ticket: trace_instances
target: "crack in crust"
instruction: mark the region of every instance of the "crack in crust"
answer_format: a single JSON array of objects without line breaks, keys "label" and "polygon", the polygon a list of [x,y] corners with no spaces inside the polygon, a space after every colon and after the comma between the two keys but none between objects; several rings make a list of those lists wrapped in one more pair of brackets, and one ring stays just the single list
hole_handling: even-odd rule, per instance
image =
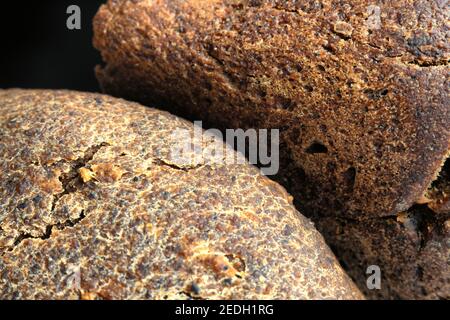
[{"label": "crack in crust", "polygon": [[[84,152],[84,156],[72,161],[68,161],[64,159],[44,167],[48,168],[57,167],[62,164],[70,164],[70,169],[67,173],[62,173],[58,178],[62,186],[62,192],[53,195],[50,212],[50,215],[52,215],[59,200],[64,196],[72,193],[76,193],[82,186],[82,182],[79,173],[79,169],[85,166],[93,159],[95,155],[100,149],[110,145],[107,143],[102,143],[89,148]],[[39,236],[36,236],[22,231],[16,238],[11,247],[1,247],[2,251],[0,255],[4,255],[8,251],[13,251],[15,247],[19,246],[21,242],[27,239],[33,239],[46,240],[50,238],[55,227],[59,230],[63,230],[67,227],[73,227],[85,218],[84,210],[80,212],[77,218],[72,218],[65,221],[47,225],[45,228],[45,233]],[[0,228],[2,232],[4,231]]]},{"label": "crack in crust", "polygon": [[[80,174],[79,170],[84,167],[94,158],[96,153],[102,148],[110,145],[107,143],[101,143],[101,144],[93,146],[87,149],[84,153],[83,157],[73,161],[69,161],[70,168],[69,172],[61,174],[58,178],[62,185],[63,191],[55,195],[52,204],[52,213],[56,205],[60,198],[67,194],[74,193],[80,188],[83,182]],[[67,163],[67,160],[61,160],[62,162]]]},{"label": "crack in crust", "polygon": [[0,255],[4,255],[8,251],[10,252],[20,245],[22,241],[29,239],[41,240],[45,240],[49,239],[52,235],[53,229],[56,228],[61,231],[68,227],[72,228],[79,223],[86,217],[83,210],[77,219],[69,219],[63,222],[47,226],[45,234],[37,237],[30,234],[25,233],[21,233],[15,241],[13,246],[3,251]]},{"label": "crack in crust", "polygon": [[[260,174],[258,169],[248,164],[216,164],[214,155],[206,153],[202,164],[192,163],[186,165],[169,161],[175,143],[170,136],[179,130],[194,130],[192,124],[167,113],[103,95],[65,91],[25,90],[0,90],[0,132],[5,132],[0,143],[0,197],[4,202],[0,207],[0,247],[14,249],[3,251],[0,261],[0,298],[6,299],[152,299],[201,297],[207,299],[363,299],[362,295],[343,271],[320,235],[309,221],[297,212],[292,204],[292,199],[283,188]],[[202,146],[229,148],[218,138],[204,140]],[[194,147],[187,159],[199,157]],[[43,165],[36,166],[32,164],[37,158]]]},{"label": "crack in crust", "polygon": [[[305,173],[305,179],[297,183],[298,194],[308,215],[313,216],[330,211],[339,215],[358,219],[395,214],[411,207],[427,184],[435,165],[448,150],[448,98],[445,94],[449,53],[444,30],[447,13],[436,3],[403,1],[379,3],[382,22],[379,28],[370,25],[367,1],[338,2],[334,1],[307,2],[285,1],[236,1],[219,0],[209,3],[160,1],[157,5],[143,1],[111,1],[99,10],[94,23],[95,34],[94,43],[101,53],[107,67],[97,69],[97,75],[104,91],[148,104],[157,104],[180,115],[196,120],[200,116],[205,123],[215,128],[279,128],[284,162],[292,161],[295,166],[282,166],[278,180],[288,180],[301,168]],[[309,154],[305,151],[313,140],[323,141],[329,147],[326,153]]]}]

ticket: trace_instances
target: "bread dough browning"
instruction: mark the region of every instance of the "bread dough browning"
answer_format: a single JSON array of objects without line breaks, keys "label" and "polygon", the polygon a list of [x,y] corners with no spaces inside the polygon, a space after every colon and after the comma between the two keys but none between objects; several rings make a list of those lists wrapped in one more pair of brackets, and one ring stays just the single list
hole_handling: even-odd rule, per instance
[{"label": "bread dough browning", "polygon": [[[156,103],[178,114],[207,121],[214,128],[277,128],[281,130],[281,173],[276,177],[294,196],[297,207],[314,220],[362,290],[366,290],[366,269],[375,259],[385,272],[383,292],[366,292],[372,297],[396,298],[443,297],[449,276],[447,243],[446,236],[433,238],[433,254],[417,253],[417,234],[425,234],[424,230],[405,233],[403,224],[395,220],[418,203],[427,203],[433,211],[418,215],[428,217],[434,230],[445,230],[449,202],[447,188],[449,181],[442,166],[449,155],[450,135],[450,109],[448,77],[449,45],[447,35],[449,12],[443,1],[336,1],[244,0],[184,1],[110,1],[99,10],[94,22],[95,36],[94,43],[103,56],[105,67],[97,67],[97,75],[105,92],[150,104]],[[417,281],[418,263],[431,272]],[[347,225],[350,229],[336,236],[335,231]]]},{"label": "bread dough browning", "polygon": [[[172,133],[178,129],[193,129],[191,124],[167,113],[106,96],[65,91],[0,90],[0,299],[293,299],[359,299],[362,295],[344,272],[312,224],[294,209],[291,198],[281,186],[260,175],[257,169],[249,165],[231,165],[200,163],[181,163],[171,159]],[[215,139],[203,139],[203,146],[224,143]]]},{"label": "bread dough browning", "polygon": [[264,0],[166,1],[110,1],[99,10],[94,23],[95,35],[94,44],[101,52],[106,65],[97,69],[98,78],[106,92],[149,104],[157,103],[179,114],[208,121],[211,126],[223,128],[281,128],[283,168],[279,181],[300,180],[294,188],[305,211],[317,215],[341,215],[354,219],[394,215],[411,207],[424,194],[448,152],[450,136],[450,119],[448,75],[449,44],[446,34],[449,11],[441,1],[294,1]]},{"label": "bread dough browning", "polygon": [[[387,218],[367,221],[363,224],[355,221],[328,218],[318,221],[317,226],[342,262],[344,267],[359,286],[366,296],[373,299],[450,299],[450,214],[437,214],[425,205],[417,205],[409,210]],[[371,264],[379,267],[381,271],[381,290],[369,290],[366,285],[367,277],[366,270]]]}]

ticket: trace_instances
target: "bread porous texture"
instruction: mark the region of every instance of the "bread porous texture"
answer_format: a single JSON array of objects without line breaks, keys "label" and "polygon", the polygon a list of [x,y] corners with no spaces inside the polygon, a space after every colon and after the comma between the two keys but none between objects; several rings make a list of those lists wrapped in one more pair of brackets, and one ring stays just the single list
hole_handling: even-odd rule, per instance
[{"label": "bread porous texture", "polygon": [[[352,220],[326,218],[316,222],[317,226],[340,260],[344,268],[355,281],[369,299],[450,299],[450,214],[437,214],[426,205],[416,205],[407,211],[386,218],[367,221],[363,224]],[[366,273],[368,266],[378,266],[381,272],[380,290],[371,290],[365,285],[370,274]]]},{"label": "bread porous texture", "polygon": [[[343,270],[311,222],[294,209],[291,198],[281,186],[261,175],[258,169],[249,165],[202,161],[181,162],[171,156],[173,144],[191,142],[188,135],[174,141],[171,137],[176,130],[193,130],[193,124],[167,113],[103,95],[65,91],[25,90],[0,90],[0,298],[5,299],[363,299],[362,295]],[[210,137],[201,141],[201,148],[219,145],[234,152],[217,139]]]},{"label": "bread porous texture", "polygon": [[250,0],[179,1],[115,0],[101,7],[94,20],[94,44],[102,54],[105,66],[96,68],[98,78],[105,92],[149,104],[156,104],[188,118],[201,119],[216,128],[245,128],[280,129],[282,159],[284,163],[278,179],[293,184],[301,207],[308,214],[333,216],[337,214],[354,219],[393,215],[409,209],[425,192],[449,151],[450,131],[450,108],[448,78],[449,45],[446,31],[449,11],[439,1],[390,1],[386,2],[322,0],[318,1]]},{"label": "bread porous texture", "polygon": [[[449,153],[450,131],[449,71],[448,10],[443,1],[369,1],[365,0],[349,1],[325,0],[318,1],[258,0],[168,1],[114,0],[101,7],[94,21],[94,45],[101,52],[105,65],[97,68],[97,76],[105,92],[151,105],[156,104],[185,117],[203,120],[214,128],[246,128],[280,129],[280,174],[275,177],[294,197],[296,206],[315,222],[359,286],[372,298],[444,297],[450,272],[446,236],[434,238],[436,254],[417,254],[417,231],[413,231],[411,239],[404,235],[403,225],[396,219],[425,201],[432,210],[419,216],[430,216],[435,230],[445,230],[448,212],[448,174],[437,175]],[[382,291],[367,290],[365,271],[375,251],[378,255],[384,278]],[[417,281],[419,257],[433,272]],[[337,237],[333,232],[347,225],[351,229]],[[376,245],[381,241],[387,241],[388,245]]]}]

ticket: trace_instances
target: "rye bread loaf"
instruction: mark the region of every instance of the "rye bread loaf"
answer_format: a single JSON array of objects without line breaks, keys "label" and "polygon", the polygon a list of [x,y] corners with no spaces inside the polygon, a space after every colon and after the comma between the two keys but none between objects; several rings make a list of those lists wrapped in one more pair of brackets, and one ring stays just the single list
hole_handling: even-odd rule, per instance
[{"label": "rye bread loaf", "polygon": [[[424,205],[417,205],[407,211],[394,216],[383,219],[375,219],[362,223],[348,220],[327,218],[317,221],[316,225],[341,261],[344,268],[369,299],[450,299],[450,215],[437,215]],[[380,290],[370,289],[367,285],[367,279],[373,273],[367,272],[368,266],[379,266],[381,274]]]},{"label": "rye bread loaf", "polygon": [[[172,146],[192,142],[189,135],[172,135],[175,131],[193,129],[190,123],[167,113],[103,95],[63,91],[21,90],[0,90],[0,299],[153,299],[357,299],[363,296],[344,272],[312,223],[297,212],[292,204],[292,199],[283,188],[260,174],[258,169],[247,164],[228,164],[210,161],[206,154],[189,162],[173,157]],[[192,149],[193,154],[212,146],[224,148],[234,153],[215,137],[198,141],[201,148]]]},{"label": "rye bread loaf", "polygon": [[[94,44],[102,53],[106,66],[97,68],[97,75],[105,92],[146,103],[155,103],[185,117],[207,120],[209,125],[221,128],[279,128],[281,132],[281,173],[276,177],[294,196],[298,207],[313,219],[359,286],[371,297],[396,298],[436,298],[448,296],[448,237],[445,232],[449,215],[450,176],[445,168],[449,166],[450,111],[448,93],[448,71],[449,46],[447,36],[448,7],[441,1],[271,1],[267,0],[233,1],[162,1],[110,1],[100,9],[94,22]],[[420,220],[431,222],[406,233],[402,218],[415,203],[422,204]],[[376,263],[380,265],[383,277],[381,291],[366,291],[366,266]],[[427,253],[428,234],[439,234],[431,238],[432,252]],[[423,208],[425,202],[433,211]]]},{"label": "rye bread loaf", "polygon": [[211,125],[222,128],[281,128],[282,153],[285,164],[279,178],[287,183],[292,179],[305,211],[316,215],[339,214],[355,219],[392,215],[407,210],[415,203],[421,200],[449,154],[450,126],[450,106],[448,93],[449,57],[448,26],[449,11],[445,1],[369,1],[365,0],[351,1],[323,0],[316,1],[242,0],[180,1],[115,0],[101,7],[94,21],[94,44],[100,51],[107,66],[97,69],[98,78],[105,92],[150,104],[156,103],[178,114],[205,120]]}]

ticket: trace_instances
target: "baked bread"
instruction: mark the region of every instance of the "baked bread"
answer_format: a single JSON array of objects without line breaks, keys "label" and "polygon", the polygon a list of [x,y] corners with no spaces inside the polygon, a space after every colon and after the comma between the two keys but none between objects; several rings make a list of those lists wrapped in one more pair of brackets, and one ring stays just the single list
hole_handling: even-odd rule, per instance
[{"label": "baked bread", "polygon": [[94,21],[94,44],[100,51],[107,66],[97,68],[98,79],[106,92],[152,105],[156,103],[178,114],[202,119],[218,128],[281,128],[283,160],[294,165],[283,167],[279,180],[301,180],[296,186],[304,212],[313,215],[340,215],[354,219],[394,215],[421,201],[449,154],[450,126],[450,110],[448,76],[449,43],[447,35],[449,12],[443,1],[344,1],[328,0],[314,1],[246,0],[180,1],[114,0],[101,7]]},{"label": "baked bread", "polygon": [[[0,90],[0,299],[314,299],[359,299],[363,296],[344,272],[312,223],[297,212],[284,189],[259,173],[258,169],[247,164],[227,164],[214,160],[214,154],[203,153],[202,157],[189,157],[212,147],[222,148],[228,152],[235,152],[211,135],[197,141],[191,141],[190,135],[193,125],[167,113],[103,95],[65,91],[19,90]],[[179,143],[195,143],[199,147],[179,158],[172,153]]]},{"label": "baked bread", "polygon": [[[100,50],[106,65],[97,69],[97,76],[105,92],[149,104],[157,104],[185,117],[207,121],[210,126],[221,128],[277,128],[281,130],[281,171],[277,178],[294,197],[298,208],[315,222],[346,268],[369,297],[395,298],[442,297],[448,293],[448,241],[444,233],[433,240],[433,253],[428,254],[417,242],[426,229],[405,233],[405,226],[396,219],[420,206],[426,221],[432,221],[431,230],[444,230],[449,216],[450,175],[446,169],[449,165],[450,115],[448,76],[449,45],[447,36],[448,10],[442,1],[283,1],[274,0],[154,1],[120,1],[110,1],[99,10],[94,22],[94,45]],[[365,269],[375,261],[380,264],[383,274],[382,291],[367,291]],[[417,281],[420,267],[428,274]]]},{"label": "baked bread", "polygon": [[[327,218],[317,221],[316,225],[341,261],[344,268],[355,281],[368,299],[450,299],[450,216],[436,214],[424,205],[417,205],[407,211],[388,218],[371,220],[364,223],[340,219]],[[380,290],[374,289],[370,290],[367,284],[367,280],[371,273],[367,274],[368,266],[379,266],[381,273],[381,283]]]}]

